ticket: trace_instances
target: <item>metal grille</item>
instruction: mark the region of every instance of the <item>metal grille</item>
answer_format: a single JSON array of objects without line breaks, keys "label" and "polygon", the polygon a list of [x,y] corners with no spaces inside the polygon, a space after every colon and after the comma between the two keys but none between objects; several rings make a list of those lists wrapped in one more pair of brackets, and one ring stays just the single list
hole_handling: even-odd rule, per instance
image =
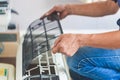
[{"label": "metal grille", "polygon": [[23,52],[22,51],[23,55],[23,76],[27,75],[28,76],[24,77],[24,80],[59,80],[58,72],[57,67],[56,63],[55,65],[55,60],[54,55],[51,54],[51,46],[52,46],[54,41],[59,35],[63,33],[62,30],[57,14],[58,13],[54,13],[42,19],[35,20],[35,21],[31,23],[27,30],[27,32],[25,36],[24,35],[23,50],[22,48]]}]

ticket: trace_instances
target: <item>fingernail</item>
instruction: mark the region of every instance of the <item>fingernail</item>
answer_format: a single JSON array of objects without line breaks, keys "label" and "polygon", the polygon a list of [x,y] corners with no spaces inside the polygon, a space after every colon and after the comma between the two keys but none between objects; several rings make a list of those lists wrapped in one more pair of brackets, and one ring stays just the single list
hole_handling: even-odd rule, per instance
[{"label": "fingernail", "polygon": [[52,50],[53,55],[55,53],[53,49]]},{"label": "fingernail", "polygon": [[44,14],[47,16],[50,14],[48,13]]}]

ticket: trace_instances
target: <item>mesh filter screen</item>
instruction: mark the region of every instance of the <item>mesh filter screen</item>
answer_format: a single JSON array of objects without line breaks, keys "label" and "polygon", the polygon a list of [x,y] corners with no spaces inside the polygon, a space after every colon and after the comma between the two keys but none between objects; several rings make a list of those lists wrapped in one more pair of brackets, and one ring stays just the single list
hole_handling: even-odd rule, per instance
[{"label": "mesh filter screen", "polygon": [[[29,69],[33,69],[33,70],[37,69],[39,74],[40,74],[39,76],[39,77],[34,77],[35,78],[34,80],[39,80],[39,78],[41,74],[42,77],[42,74],[46,74],[48,72],[47,69],[48,68],[45,68],[45,66],[49,66],[49,70],[51,70],[51,74],[55,74],[54,68],[55,68],[53,61],[50,57],[51,55],[46,53],[50,53],[51,47],[52,44],[53,46],[54,41],[57,37],[63,33],[62,30],[57,14],[58,13],[54,13],[42,19],[38,19],[32,22],[29,26],[27,30],[27,32],[24,37],[23,48],[23,75],[28,74]],[[36,63],[38,64],[33,64],[35,65],[31,68],[29,68],[29,67],[35,59],[38,60]],[[48,77],[51,78],[50,80],[58,80],[58,77],[56,76],[51,76],[53,77]],[[43,68],[47,70],[44,70],[45,71],[47,72],[41,72],[41,69],[40,71],[42,65],[43,66],[44,66],[44,67],[42,67]],[[45,60],[42,58],[43,56],[48,56],[46,57],[49,59]],[[46,63],[42,64],[41,65],[40,61],[41,60],[41,61]],[[41,80],[49,80],[47,77],[46,79],[40,79]],[[33,77],[28,79],[32,80],[34,79],[33,78]],[[32,75],[32,70],[30,70],[31,72]],[[40,57],[41,55],[41,58],[42,59],[40,59]],[[44,62],[46,61],[49,63]],[[47,55],[44,55],[45,54]]]}]

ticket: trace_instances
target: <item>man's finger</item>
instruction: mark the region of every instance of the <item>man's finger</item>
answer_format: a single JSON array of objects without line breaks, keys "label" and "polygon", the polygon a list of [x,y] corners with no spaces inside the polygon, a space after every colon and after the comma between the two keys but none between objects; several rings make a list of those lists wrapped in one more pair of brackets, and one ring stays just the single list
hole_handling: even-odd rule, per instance
[{"label": "man's finger", "polygon": [[60,14],[62,15],[59,16],[59,19],[62,19],[66,17],[67,13],[68,12],[64,12]]},{"label": "man's finger", "polygon": [[53,13],[54,12],[56,12],[56,7],[54,7],[46,13],[47,16]]},{"label": "man's finger", "polygon": [[56,9],[54,6],[52,9],[51,9],[46,13],[42,16],[39,18],[42,19],[47,16],[48,16],[57,10]]},{"label": "man's finger", "polygon": [[54,46],[58,46],[56,45],[62,40],[62,36],[61,36],[56,39],[58,40],[55,40],[54,45]]},{"label": "man's finger", "polygon": [[42,19],[46,17],[46,13],[39,18]]},{"label": "man's finger", "polygon": [[52,48],[52,51],[55,55],[55,53],[59,52],[59,47],[60,49],[59,42],[58,45],[57,45]]}]

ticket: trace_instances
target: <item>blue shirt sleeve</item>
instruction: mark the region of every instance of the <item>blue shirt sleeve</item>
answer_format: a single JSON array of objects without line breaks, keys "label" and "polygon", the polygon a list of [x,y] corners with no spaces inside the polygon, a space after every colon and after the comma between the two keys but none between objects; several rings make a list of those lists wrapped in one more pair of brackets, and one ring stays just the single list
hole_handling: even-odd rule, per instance
[{"label": "blue shirt sleeve", "polygon": [[120,8],[120,0],[117,0],[119,6]]}]

